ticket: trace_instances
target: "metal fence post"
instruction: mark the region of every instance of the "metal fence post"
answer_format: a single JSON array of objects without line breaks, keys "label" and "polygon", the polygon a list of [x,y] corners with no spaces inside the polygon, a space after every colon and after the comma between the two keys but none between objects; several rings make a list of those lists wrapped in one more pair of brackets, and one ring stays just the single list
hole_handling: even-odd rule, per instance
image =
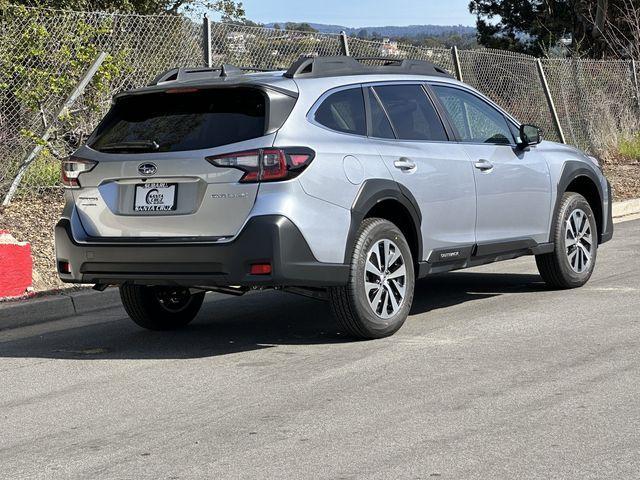
[{"label": "metal fence post", "polygon": [[[45,131],[41,138],[41,142],[36,145],[21,164],[5,197],[2,204],[4,206],[8,205],[17,191],[22,178],[28,168],[42,150],[55,130],[55,127],[52,123]],[[107,52],[101,52],[67,99],[61,107],[54,118],[54,122],[58,120],[71,106],[83,92],[86,87],[95,75],[107,56]]]},{"label": "metal fence post", "polygon": [[637,70],[636,66],[637,67],[635,59],[632,59],[631,62],[632,78],[635,90],[637,103],[640,110],[640,91],[638,81]]},{"label": "metal fence post", "polygon": [[536,62],[542,85],[545,94],[555,127],[560,138],[562,143],[567,144],[562,126],[559,119],[555,105],[547,80],[542,63],[540,59],[536,59]]},{"label": "metal fence post", "polygon": [[456,78],[460,81],[463,81],[463,77],[462,73],[461,66],[458,49],[457,46],[453,46],[451,50],[453,63],[455,71]]},{"label": "metal fence post", "polygon": [[345,31],[341,31],[339,37],[341,50],[343,55],[348,56],[350,56],[350,54],[348,42],[348,37]]},{"label": "metal fence post", "polygon": [[211,68],[212,66],[211,41],[211,23],[209,18],[204,13],[203,22],[203,46],[204,60],[205,66]]}]

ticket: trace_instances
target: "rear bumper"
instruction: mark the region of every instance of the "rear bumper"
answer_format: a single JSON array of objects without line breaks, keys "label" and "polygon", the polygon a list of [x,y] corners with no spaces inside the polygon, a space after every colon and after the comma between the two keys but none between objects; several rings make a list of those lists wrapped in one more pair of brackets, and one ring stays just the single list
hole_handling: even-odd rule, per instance
[{"label": "rear bumper", "polygon": [[[237,285],[244,286],[331,286],[346,284],[349,273],[349,265],[321,263],[317,261],[299,230],[288,218],[278,215],[268,215],[251,218],[236,239],[228,243],[158,243],[148,242],[122,244],[99,242],[78,242],[73,237],[70,220],[66,218],[61,219],[55,227],[55,237],[57,264],[69,262],[71,273],[59,273],[61,280],[70,283],[88,283],[115,284],[132,283],[148,285],[219,286]],[[249,274],[251,264],[271,262],[272,273],[268,275],[253,275]]]}]

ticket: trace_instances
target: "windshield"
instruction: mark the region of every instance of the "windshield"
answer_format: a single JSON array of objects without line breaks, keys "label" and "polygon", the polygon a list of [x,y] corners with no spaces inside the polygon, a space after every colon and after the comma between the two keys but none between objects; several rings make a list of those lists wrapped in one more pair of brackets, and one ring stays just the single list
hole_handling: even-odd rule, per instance
[{"label": "windshield", "polygon": [[265,125],[266,96],[259,90],[252,88],[226,88],[224,89],[207,89],[176,93],[161,92],[127,96],[118,99],[96,130],[93,140],[89,146],[95,150],[113,153],[171,152],[211,148],[259,137],[264,135]]}]

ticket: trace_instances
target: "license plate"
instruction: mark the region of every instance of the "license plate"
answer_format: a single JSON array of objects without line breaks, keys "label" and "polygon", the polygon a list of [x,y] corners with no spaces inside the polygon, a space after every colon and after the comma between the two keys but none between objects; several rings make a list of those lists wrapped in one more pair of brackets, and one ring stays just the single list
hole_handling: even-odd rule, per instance
[{"label": "license plate", "polygon": [[176,209],[176,198],[177,184],[163,183],[146,183],[136,185],[135,189],[134,204],[134,211],[138,212],[165,211],[171,211]]}]

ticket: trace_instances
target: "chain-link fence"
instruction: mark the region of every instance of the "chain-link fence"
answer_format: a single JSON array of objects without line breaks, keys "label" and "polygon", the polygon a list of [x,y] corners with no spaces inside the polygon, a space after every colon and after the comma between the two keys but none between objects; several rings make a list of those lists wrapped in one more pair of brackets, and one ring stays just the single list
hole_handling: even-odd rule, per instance
[{"label": "chain-link fence", "polygon": [[[319,55],[323,56],[338,55],[342,54],[339,35],[323,34],[248,26],[243,26],[221,23],[211,23],[205,22],[205,26],[210,24],[210,63],[215,66],[224,63],[245,67],[252,67],[258,69],[275,69],[286,68],[301,56]],[[205,57],[205,62],[209,62]]]},{"label": "chain-link fence", "polygon": [[[63,11],[18,7],[0,8],[0,194],[3,198],[21,164],[37,144],[48,127],[55,126],[54,135],[27,171],[21,184],[24,189],[30,190],[56,185],[59,174],[58,157],[71,153],[90,132],[108,108],[111,96],[116,92],[145,85],[160,72],[176,65],[202,65],[203,59],[202,24],[177,16],[145,16]],[[56,118],[60,108],[97,56],[102,50],[109,55],[83,94],[61,118]]]},{"label": "chain-link fence", "polygon": [[635,131],[638,127],[638,90],[633,72],[634,62],[620,61],[612,61],[545,59],[542,62],[567,143],[576,145],[586,150],[595,152],[608,145],[615,145],[619,139],[630,131]]},{"label": "chain-link fence", "polygon": [[[146,16],[64,11],[18,7],[0,8],[0,195],[4,196],[24,160],[39,142],[43,133],[54,124],[54,133],[21,180],[23,191],[57,185],[58,163],[56,159],[70,152],[82,142],[107,109],[112,95],[122,90],[145,85],[161,72],[171,67],[218,65],[224,63],[259,69],[285,69],[300,56],[349,54],[356,57],[414,58],[433,62],[484,93],[523,122],[542,126],[547,139],[560,140],[563,133],[567,142],[593,152],[615,144],[619,138],[639,130],[638,71],[633,62],[556,59],[542,59],[496,50],[473,50],[463,51],[407,45],[388,40],[372,41],[338,35],[196,21],[179,16]],[[96,57],[103,51],[109,54],[83,95],[60,118],[56,118],[58,111]],[[555,106],[557,117],[552,114],[551,101]]]}]

